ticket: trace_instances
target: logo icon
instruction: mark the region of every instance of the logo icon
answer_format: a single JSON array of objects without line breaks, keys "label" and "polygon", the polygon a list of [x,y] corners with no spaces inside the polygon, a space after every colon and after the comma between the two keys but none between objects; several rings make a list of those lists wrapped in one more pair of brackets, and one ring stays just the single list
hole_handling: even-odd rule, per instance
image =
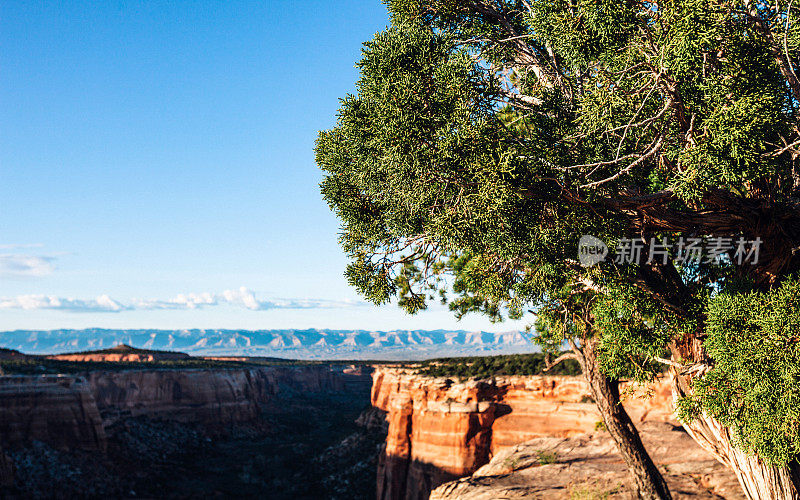
[{"label": "logo icon", "polygon": [[607,246],[603,241],[596,237],[591,235],[582,235],[579,241],[578,248],[578,258],[582,267],[591,267],[604,260],[609,251]]}]

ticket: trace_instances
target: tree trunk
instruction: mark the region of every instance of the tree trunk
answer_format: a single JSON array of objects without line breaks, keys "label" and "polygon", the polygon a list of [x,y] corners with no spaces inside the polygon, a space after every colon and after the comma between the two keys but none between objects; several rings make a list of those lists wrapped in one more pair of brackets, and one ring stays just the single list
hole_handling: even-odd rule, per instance
[{"label": "tree trunk", "polygon": [[648,454],[632,421],[621,403],[618,382],[610,379],[601,372],[597,359],[596,348],[597,341],[591,338],[583,347],[582,366],[585,378],[589,384],[593,397],[601,414],[606,427],[616,444],[628,468],[631,472],[640,498],[648,500],[663,500],[671,498],[666,482]]},{"label": "tree trunk", "polygon": [[[690,422],[681,422],[689,434],[698,444],[735,473],[747,498],[753,500],[800,500],[800,471],[796,465],[780,467],[768,464],[755,455],[743,451],[735,445],[732,430],[706,414],[702,414]],[[677,373],[673,367],[673,398],[676,403],[681,398],[689,394],[691,377]]]}]

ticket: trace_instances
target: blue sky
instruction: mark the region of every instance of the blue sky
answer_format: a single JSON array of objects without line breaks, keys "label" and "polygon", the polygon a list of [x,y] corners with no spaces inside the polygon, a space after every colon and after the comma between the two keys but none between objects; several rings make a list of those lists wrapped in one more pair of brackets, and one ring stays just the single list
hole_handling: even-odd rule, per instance
[{"label": "blue sky", "polygon": [[387,25],[387,13],[380,1],[158,2],[7,2],[0,9],[0,330],[97,327],[122,328],[441,328],[509,330],[523,325],[512,323],[493,325],[479,316],[457,321],[440,306],[411,318],[392,306],[365,306],[341,276],[346,262],[336,241],[339,224],[318,194],[321,173],[314,163],[313,146],[317,131],[333,126],[339,98],[353,90],[361,44]]}]

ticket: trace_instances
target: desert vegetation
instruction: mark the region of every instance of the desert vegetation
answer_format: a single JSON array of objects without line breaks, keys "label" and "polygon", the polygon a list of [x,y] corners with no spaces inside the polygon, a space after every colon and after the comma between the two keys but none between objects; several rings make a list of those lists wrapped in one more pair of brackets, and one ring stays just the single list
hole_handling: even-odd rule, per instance
[{"label": "desert vegetation", "polygon": [[445,358],[429,360],[420,364],[418,371],[421,375],[436,377],[453,377],[461,379],[479,379],[505,375],[539,375],[543,374],[556,375],[581,375],[580,365],[574,360],[568,360],[555,366],[547,371],[546,355],[539,353],[528,354],[475,357]]}]

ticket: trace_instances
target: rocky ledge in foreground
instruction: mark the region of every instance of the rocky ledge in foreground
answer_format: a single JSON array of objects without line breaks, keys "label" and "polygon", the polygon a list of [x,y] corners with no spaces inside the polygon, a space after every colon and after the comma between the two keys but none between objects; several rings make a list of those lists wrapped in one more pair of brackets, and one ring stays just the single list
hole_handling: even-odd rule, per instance
[{"label": "rocky ledge in foreground", "polygon": [[[546,437],[536,438],[498,452],[487,465],[483,466],[470,476],[441,485],[430,493],[430,500],[552,499],[601,498],[610,500],[635,498],[628,472],[609,434],[605,430],[568,437]],[[645,422],[639,429],[646,447],[666,478],[674,499],[702,499],[735,500],[744,499],[735,476],[696,444],[681,427],[662,422]]]}]

